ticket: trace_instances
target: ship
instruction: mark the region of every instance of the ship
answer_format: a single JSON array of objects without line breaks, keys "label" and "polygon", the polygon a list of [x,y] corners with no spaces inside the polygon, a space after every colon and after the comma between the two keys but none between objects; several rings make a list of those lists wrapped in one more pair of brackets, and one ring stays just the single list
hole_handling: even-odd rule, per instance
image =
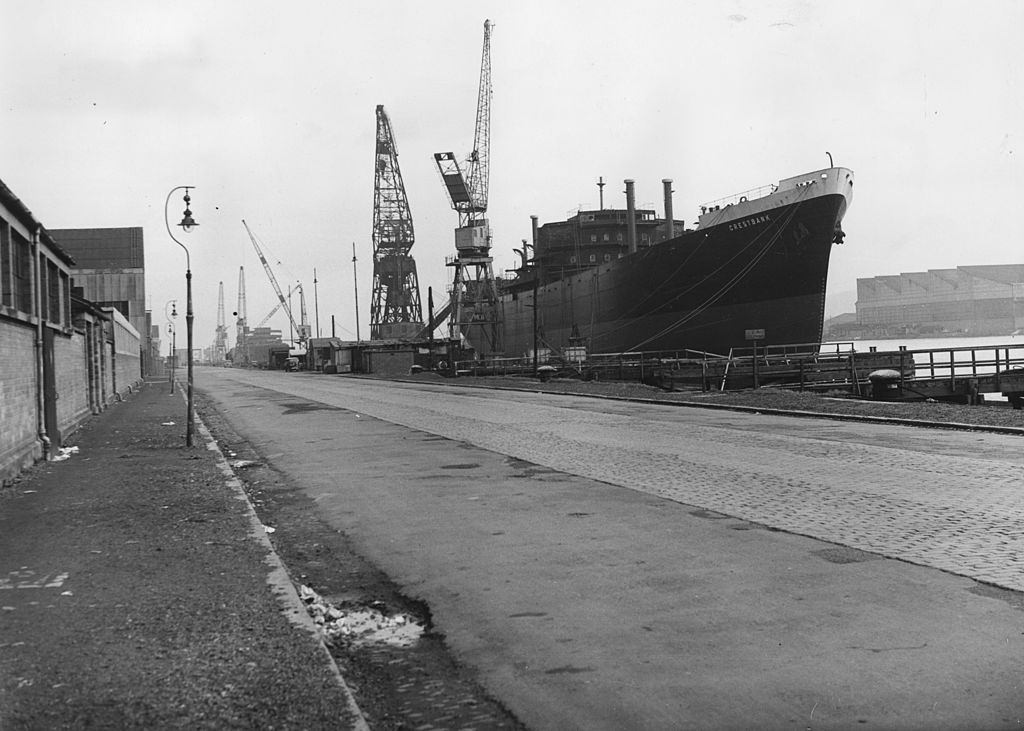
[{"label": "ship", "polygon": [[[566,220],[538,226],[534,217],[532,246],[524,241],[519,268],[497,281],[501,350],[505,356],[529,356],[536,351],[562,355],[657,352],[692,358],[695,354],[725,355],[752,344],[816,346],[821,340],[830,249],[844,240],[842,221],[852,201],[854,174],[845,167],[829,167],[704,204],[692,228],[674,219],[671,210],[671,181],[665,180],[665,217],[657,218],[654,210],[636,210],[632,202],[632,181],[627,181],[627,209],[580,210]],[[494,343],[474,342],[472,329],[464,334],[480,354]]]}]

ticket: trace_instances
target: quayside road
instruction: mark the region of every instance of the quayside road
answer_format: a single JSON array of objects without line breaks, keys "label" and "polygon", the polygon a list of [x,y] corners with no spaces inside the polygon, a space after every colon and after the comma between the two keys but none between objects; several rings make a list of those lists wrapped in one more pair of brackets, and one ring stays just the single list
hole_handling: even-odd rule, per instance
[{"label": "quayside road", "polygon": [[1020,437],[650,405],[547,394],[463,388],[435,382],[400,383],[350,377],[201,368],[196,382],[236,431],[316,500],[317,509],[410,594],[429,603],[436,626],[460,659],[478,670],[483,684],[531,728],[885,727],[890,728],[1014,727],[1024,716],[1019,658],[1024,655],[1024,502],[1024,443]]}]

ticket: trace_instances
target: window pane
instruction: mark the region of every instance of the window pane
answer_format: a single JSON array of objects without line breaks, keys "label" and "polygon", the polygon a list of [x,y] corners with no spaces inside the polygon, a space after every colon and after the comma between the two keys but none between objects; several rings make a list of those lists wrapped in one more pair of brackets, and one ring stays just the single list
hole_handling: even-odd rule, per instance
[{"label": "window pane", "polygon": [[13,278],[11,252],[10,229],[6,221],[0,221],[0,279],[3,283],[0,287],[0,304],[13,307]]}]

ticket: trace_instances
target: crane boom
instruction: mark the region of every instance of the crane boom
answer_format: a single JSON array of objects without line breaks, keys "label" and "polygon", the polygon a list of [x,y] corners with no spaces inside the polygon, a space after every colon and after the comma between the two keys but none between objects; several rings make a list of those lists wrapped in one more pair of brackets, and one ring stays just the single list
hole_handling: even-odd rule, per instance
[{"label": "crane boom", "polygon": [[459,227],[465,229],[483,226],[476,234],[473,248],[480,248],[482,238],[483,247],[489,247],[489,235],[485,216],[488,204],[489,186],[489,164],[491,101],[492,97],[490,47],[491,22],[487,19],[484,24],[484,36],[475,124],[473,149],[465,162],[465,171],[461,168],[455,154],[451,152],[435,153],[434,158],[453,209],[459,214]]},{"label": "crane boom", "polygon": [[[257,328],[262,327],[282,308],[282,303],[278,302],[267,315],[264,316],[256,326]],[[296,288],[291,286],[286,296],[290,297]]]},{"label": "crane boom", "polygon": [[492,95],[491,80],[490,42],[491,24],[489,20],[484,21],[484,32],[473,148],[469,158],[468,177],[468,186],[474,207],[482,214],[487,211],[489,182],[489,157],[491,102]]},{"label": "crane boom", "polygon": [[286,312],[295,331],[299,333],[300,339],[304,342],[305,338],[303,336],[304,332],[297,324],[285,297],[276,279],[268,262],[261,249],[255,236],[243,218],[242,222],[273,287],[274,290],[278,297],[280,305]]},{"label": "crane boom", "polygon": [[304,293],[301,283],[297,283],[296,287],[299,293],[300,309],[300,326],[299,333],[300,339],[303,343],[309,338],[310,332],[310,326],[308,320],[306,304]]}]

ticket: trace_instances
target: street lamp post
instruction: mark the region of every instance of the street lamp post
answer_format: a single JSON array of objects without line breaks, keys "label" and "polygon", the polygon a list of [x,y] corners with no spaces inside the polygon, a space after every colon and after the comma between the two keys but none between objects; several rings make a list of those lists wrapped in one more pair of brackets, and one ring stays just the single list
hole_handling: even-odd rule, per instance
[{"label": "street lamp post", "polygon": [[187,247],[175,237],[169,225],[167,210],[171,196],[178,190],[185,190],[184,198],[185,208],[181,222],[177,224],[186,233],[190,232],[192,228],[198,225],[193,219],[189,206],[190,201],[189,190],[196,186],[177,186],[170,191],[165,202],[165,225],[170,238],[185,250],[187,263],[186,278],[187,294],[186,303],[187,353],[187,402],[186,447],[193,447],[193,432],[194,428],[193,409],[193,309],[192,295],[190,255]]},{"label": "street lamp post", "polygon": [[[176,332],[174,324],[174,320],[177,316],[176,305],[176,300],[170,300],[165,306],[165,316],[168,322],[167,330],[171,337],[170,344],[170,348],[168,364],[169,368],[170,393],[174,394],[175,364]],[[169,314],[167,311],[169,306],[171,310]]]}]

